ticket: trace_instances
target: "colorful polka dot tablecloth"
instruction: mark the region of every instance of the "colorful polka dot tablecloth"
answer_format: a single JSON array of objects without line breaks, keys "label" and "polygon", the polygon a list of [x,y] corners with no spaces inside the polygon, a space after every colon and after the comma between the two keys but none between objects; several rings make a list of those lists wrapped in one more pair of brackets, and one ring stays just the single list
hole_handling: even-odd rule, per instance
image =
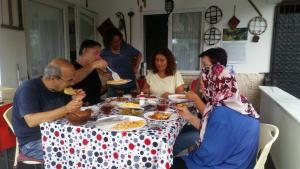
[{"label": "colorful polka dot tablecloth", "polygon": [[148,168],[153,169],[168,169],[171,167],[173,160],[173,145],[178,134],[185,123],[185,121],[181,119],[174,121],[161,123],[158,128],[148,125],[138,130],[125,132],[119,132],[105,131],[100,129],[96,126],[90,125],[74,126],[70,124],[64,119],[53,122],[40,124],[41,130],[44,154],[45,168],[50,169],[50,168],[59,169],[76,169],[74,168],[83,169],[87,168],[94,169],[115,169],[119,168],[138,169]]}]

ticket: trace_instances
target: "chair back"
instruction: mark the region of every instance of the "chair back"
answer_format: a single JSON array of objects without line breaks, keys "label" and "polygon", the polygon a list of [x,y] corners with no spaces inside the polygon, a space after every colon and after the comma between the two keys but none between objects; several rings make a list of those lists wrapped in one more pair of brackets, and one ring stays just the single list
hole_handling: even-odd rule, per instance
[{"label": "chair back", "polygon": [[254,169],[264,169],[264,166],[271,148],[273,144],[276,140],[277,139],[279,134],[279,130],[278,127],[275,126],[270,124],[261,123],[260,126],[260,132],[259,147],[257,157],[257,161],[255,166]]}]

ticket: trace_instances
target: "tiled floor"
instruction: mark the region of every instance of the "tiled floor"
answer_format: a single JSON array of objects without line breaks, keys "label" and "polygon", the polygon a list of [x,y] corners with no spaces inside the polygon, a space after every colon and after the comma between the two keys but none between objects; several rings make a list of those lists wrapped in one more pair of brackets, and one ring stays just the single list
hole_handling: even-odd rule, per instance
[{"label": "tiled floor", "polygon": [[[14,148],[7,150],[8,153],[7,153],[9,161],[9,168],[7,169],[14,169],[12,168],[14,157]],[[0,163],[1,169],[6,169],[5,166],[6,166],[5,153],[4,151],[0,151]],[[19,164],[18,167],[18,169],[41,169],[40,165],[39,167],[38,165],[37,168],[34,168],[34,166],[27,165],[23,164]],[[272,158],[268,158],[267,163],[266,161],[265,169],[275,169],[275,168],[271,159]]]},{"label": "tiled floor", "polygon": [[[0,169],[13,169],[14,154],[15,152],[14,148],[7,150],[7,152],[3,151],[0,151]],[[16,169],[41,169],[41,166],[38,166],[37,164],[36,168],[33,166],[31,165],[21,164],[22,163],[18,164],[18,168]],[[7,162],[5,158],[6,153],[7,153],[7,157],[9,161],[9,164],[7,164]],[[8,168],[5,167],[8,165]]]}]

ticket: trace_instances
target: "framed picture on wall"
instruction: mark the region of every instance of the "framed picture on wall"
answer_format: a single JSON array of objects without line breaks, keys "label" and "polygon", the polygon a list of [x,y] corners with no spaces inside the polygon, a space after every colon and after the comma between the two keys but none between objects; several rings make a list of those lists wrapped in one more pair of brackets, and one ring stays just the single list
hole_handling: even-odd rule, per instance
[{"label": "framed picture on wall", "polygon": [[4,28],[12,29],[17,30],[24,30],[23,26],[22,9],[22,0],[0,0],[1,14],[1,27]]}]

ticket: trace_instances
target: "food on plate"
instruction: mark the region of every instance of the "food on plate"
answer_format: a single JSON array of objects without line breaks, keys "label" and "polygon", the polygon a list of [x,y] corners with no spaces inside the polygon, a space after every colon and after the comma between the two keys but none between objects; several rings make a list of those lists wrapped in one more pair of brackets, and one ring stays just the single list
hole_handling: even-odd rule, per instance
[{"label": "food on plate", "polygon": [[110,104],[106,104],[102,105],[101,109],[104,115],[105,114],[110,114],[112,109],[114,108],[114,106]]},{"label": "food on plate", "polygon": [[110,101],[114,101],[118,102],[129,101],[129,98],[125,97],[114,97],[116,98],[111,98]]},{"label": "food on plate", "polygon": [[75,95],[77,92],[78,91],[72,88],[73,87],[69,87],[64,89],[64,93],[68,95]]},{"label": "food on plate", "polygon": [[140,109],[136,109],[124,108],[125,109],[120,109],[120,113],[123,115],[127,115],[140,116],[143,112],[144,111]]},{"label": "food on plate", "polygon": [[87,110],[80,111],[80,110],[70,113],[67,114],[66,117],[71,124],[75,125],[79,125],[83,124],[87,122],[91,116],[91,113],[94,111],[91,109],[85,109]]},{"label": "food on plate", "polygon": [[186,99],[186,96],[184,95],[179,95],[174,98],[178,99]]},{"label": "food on plate", "polygon": [[120,107],[127,107],[140,108],[140,105],[136,103],[132,102],[127,102],[120,104]]},{"label": "food on plate", "polygon": [[116,130],[125,130],[130,129],[137,128],[141,127],[145,125],[145,121],[143,120],[138,120],[134,121],[123,121],[119,122],[111,127],[113,128],[111,129]]},{"label": "food on plate", "polygon": [[108,79],[107,84],[113,84],[111,85],[116,84],[121,84],[126,83],[129,81],[125,79],[120,79],[118,80],[109,80]]},{"label": "food on plate", "polygon": [[172,103],[171,107],[174,106],[175,107],[179,107],[188,106],[190,104],[186,103]]},{"label": "food on plate", "polygon": [[160,112],[158,111],[149,116],[148,117],[155,120],[168,120],[170,118],[171,114],[170,113]]}]

